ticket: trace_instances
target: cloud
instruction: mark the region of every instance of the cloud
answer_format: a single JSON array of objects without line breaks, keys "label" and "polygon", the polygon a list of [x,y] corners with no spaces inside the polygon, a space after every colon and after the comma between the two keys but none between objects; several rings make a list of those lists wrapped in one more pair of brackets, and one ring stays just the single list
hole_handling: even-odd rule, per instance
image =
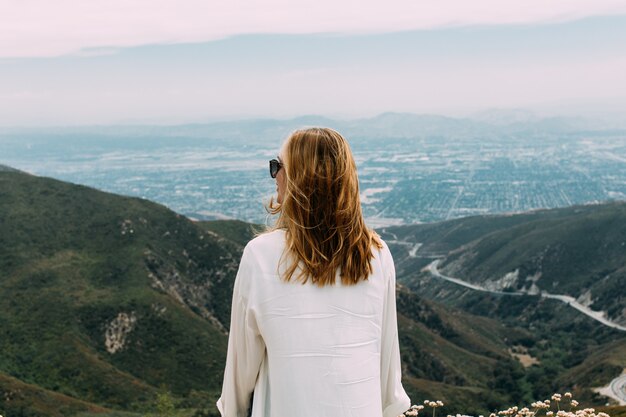
[{"label": "cloud", "polygon": [[590,16],[626,14],[626,0],[415,0],[389,0],[385,2],[368,0],[301,0],[92,0],[86,1],[64,0],[0,0],[0,57],[43,57],[79,54],[107,53],[116,49],[141,45],[204,42],[245,34],[304,34],[309,33],[350,34],[382,33],[456,26],[548,23],[575,20]]}]

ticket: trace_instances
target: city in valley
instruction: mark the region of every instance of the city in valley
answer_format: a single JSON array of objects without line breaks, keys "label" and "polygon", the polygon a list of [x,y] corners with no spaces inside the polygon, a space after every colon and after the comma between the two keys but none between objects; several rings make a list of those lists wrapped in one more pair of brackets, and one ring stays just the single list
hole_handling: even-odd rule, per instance
[{"label": "city in valley", "polygon": [[[548,131],[532,127],[516,131],[472,123],[454,130],[430,128],[426,129],[393,126],[376,130],[356,129],[353,124],[345,127],[343,132],[351,144],[359,171],[361,200],[368,223],[373,227],[444,220],[477,214],[504,213],[626,199],[626,130],[552,129]],[[116,193],[149,199],[165,205],[177,212],[198,219],[232,218],[259,223],[270,222],[264,206],[275,191],[275,182],[268,176],[268,160],[276,156],[282,142],[293,126],[277,122],[277,127],[261,125],[257,130],[252,122],[238,130],[236,121],[224,126],[141,127],[75,128],[8,130],[0,133],[0,163],[38,175],[51,177]]]}]

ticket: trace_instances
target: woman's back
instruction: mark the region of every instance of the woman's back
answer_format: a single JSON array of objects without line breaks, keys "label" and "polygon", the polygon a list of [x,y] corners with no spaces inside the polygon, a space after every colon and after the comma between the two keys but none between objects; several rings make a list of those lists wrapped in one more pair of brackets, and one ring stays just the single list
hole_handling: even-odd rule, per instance
[{"label": "woman's back", "polygon": [[[248,244],[242,258],[234,293],[229,356],[225,374],[224,388],[218,406],[225,416],[242,416],[245,398],[236,398],[247,393],[238,389],[243,386],[254,389],[253,417],[309,417],[378,416],[395,417],[411,405],[400,383],[400,365],[395,308],[395,278],[392,260],[386,246],[373,250],[372,271],[368,279],[355,285],[342,285],[338,276],[336,284],[320,287],[311,283],[287,282],[280,277],[279,262],[285,246],[285,231],[277,230],[258,237]],[[258,374],[245,370],[247,366],[258,370]]]},{"label": "woman's back", "polygon": [[224,417],[246,417],[251,394],[254,390],[253,417],[381,417],[395,417],[409,408],[410,401],[402,387],[395,304],[395,271],[390,252],[375,232],[366,226],[361,210],[356,164],[346,140],[336,131],[326,128],[296,130],[285,142],[278,157],[269,161],[270,176],[276,180],[277,198],[269,204],[270,212],[278,215],[273,230],[252,240],[244,251],[234,287],[227,361],[222,394],[217,406]]}]

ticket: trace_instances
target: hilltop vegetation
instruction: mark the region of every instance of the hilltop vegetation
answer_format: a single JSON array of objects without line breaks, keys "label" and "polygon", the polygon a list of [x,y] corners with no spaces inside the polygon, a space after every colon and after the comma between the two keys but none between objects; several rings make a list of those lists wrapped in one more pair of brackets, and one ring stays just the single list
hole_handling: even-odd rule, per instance
[{"label": "hilltop vegetation", "polygon": [[[243,246],[260,228],[238,221],[194,222],[150,201],[113,195],[81,186],[4,169],[0,174],[0,373],[0,414],[7,416],[86,416],[95,413],[136,416],[154,412],[158,394],[168,392],[177,407],[187,415],[205,416],[218,415],[214,403],[219,394],[225,358],[232,286]],[[527,400],[537,385],[509,351],[524,345],[535,357],[545,350],[556,357],[560,349],[575,349],[575,345],[547,348],[529,325],[503,324],[500,319],[485,317],[502,308],[494,300],[476,303],[478,316],[466,313],[467,306],[460,302],[454,309],[425,299],[434,295],[410,281],[416,274],[414,259],[398,257],[398,272],[404,283],[398,287],[399,327],[405,386],[415,403],[427,398],[444,400],[447,405],[443,412],[485,413],[506,405]],[[592,356],[585,349],[577,362],[563,364],[553,376],[566,385],[574,379],[582,384],[602,381],[614,372],[605,359],[624,346],[614,334],[590,325],[582,329],[598,339],[596,347],[604,349],[602,355]],[[480,234],[456,225],[457,237],[442,224],[429,227],[432,247],[441,252]],[[529,315],[526,320],[548,332],[555,323],[545,320],[534,323]],[[412,228],[394,230],[400,239],[411,235]],[[623,364],[623,357],[614,356],[610,366]],[[514,307],[510,316],[514,317],[523,308]],[[564,326],[563,333],[573,330]],[[462,295],[462,301],[473,297]]]},{"label": "hilltop vegetation", "polygon": [[616,202],[599,205],[576,206],[562,209],[542,210],[515,215],[479,216],[426,225],[391,227],[384,230],[388,236],[411,245],[420,243],[419,252],[416,257],[410,257],[402,247],[396,245],[401,276],[414,275],[435,258],[443,258],[439,268],[444,274],[486,287],[503,291],[537,293],[541,291],[572,296],[595,311],[604,311],[607,317],[618,323],[626,323],[626,295],[619,289],[626,288],[626,202]]},{"label": "hilltop vegetation", "polygon": [[[2,172],[0,176],[0,333],[0,371],[23,383],[107,408],[140,409],[151,402],[162,385],[178,396],[192,397],[202,404],[212,401],[220,385],[225,356],[227,327],[232,284],[238,261],[238,244],[202,230],[187,219],[151,202],[107,194],[88,188],[14,172]],[[15,406],[36,409],[35,390],[19,390],[6,382],[5,392],[13,392],[13,399],[2,406],[9,411]],[[49,415],[66,415],[52,408]]]},{"label": "hilltop vegetation", "polygon": [[[516,215],[480,216],[433,224],[386,228],[382,235],[393,241],[392,247],[398,267],[399,282],[426,298],[471,313],[493,318],[509,327],[525,328],[529,333],[516,349],[532,362],[517,381],[517,390],[527,397],[538,398],[549,396],[551,392],[577,387],[579,398],[598,403],[603,401],[589,389],[605,385],[626,367],[626,334],[606,327],[559,301],[542,298],[537,293],[541,291],[572,296],[591,308],[605,313],[612,320],[623,323],[626,311],[626,255],[626,204],[621,202],[597,205],[579,206],[553,210],[541,210]],[[442,261],[444,274],[501,292],[496,294],[475,291],[435,277],[421,268],[438,258]],[[527,296],[510,296],[505,293],[527,291]],[[417,252],[409,253],[410,248],[418,248]]]},{"label": "hilltop vegetation", "polygon": [[[225,356],[232,284],[243,245],[260,229],[240,221],[193,222],[157,204],[145,200],[112,195],[89,188],[12,171],[0,173],[0,350],[1,388],[6,395],[1,410],[9,415],[71,415],[80,411],[124,410],[140,412],[152,409],[158,392],[170,391],[179,406],[215,414],[214,403],[219,393]],[[408,291],[399,291],[400,325],[408,388],[417,398],[435,394],[428,381],[438,381],[437,390],[451,393],[462,385],[486,391],[489,377],[480,366],[493,370],[501,360],[509,361],[503,343],[466,338],[459,323]],[[470,392],[465,397],[479,410],[482,401]],[[484,322],[485,327],[503,328],[494,322]],[[462,363],[475,363],[472,368],[464,369]]]},{"label": "hilltop vegetation", "polygon": [[502,284],[502,289],[530,290],[533,285],[539,290],[570,295],[583,301],[592,309],[606,312],[606,316],[619,323],[626,323],[626,294],[619,290],[626,288],[626,203],[615,203],[598,206],[580,206],[553,212],[552,218],[547,218],[538,213],[535,219],[510,227],[492,232],[459,248],[446,257],[443,268],[448,274],[479,283],[496,281],[509,273],[516,278]]}]

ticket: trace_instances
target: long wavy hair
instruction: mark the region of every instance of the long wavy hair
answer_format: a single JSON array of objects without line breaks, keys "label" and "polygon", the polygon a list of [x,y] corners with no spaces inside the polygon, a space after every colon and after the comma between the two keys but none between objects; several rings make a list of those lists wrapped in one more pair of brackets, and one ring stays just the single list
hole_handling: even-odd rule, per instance
[{"label": "long wavy hair", "polygon": [[294,131],[285,142],[282,149],[282,161],[285,177],[285,187],[281,204],[272,199],[267,207],[271,214],[279,214],[274,229],[284,229],[286,233],[286,252],[280,262],[288,261],[284,274],[285,281],[290,281],[298,269],[296,279],[305,284],[309,279],[320,287],[334,284],[338,269],[342,284],[351,285],[367,279],[372,270],[373,246],[380,248],[382,244],[377,234],[366,226],[362,214],[356,165],[347,141],[337,131],[327,128],[310,128]]}]

